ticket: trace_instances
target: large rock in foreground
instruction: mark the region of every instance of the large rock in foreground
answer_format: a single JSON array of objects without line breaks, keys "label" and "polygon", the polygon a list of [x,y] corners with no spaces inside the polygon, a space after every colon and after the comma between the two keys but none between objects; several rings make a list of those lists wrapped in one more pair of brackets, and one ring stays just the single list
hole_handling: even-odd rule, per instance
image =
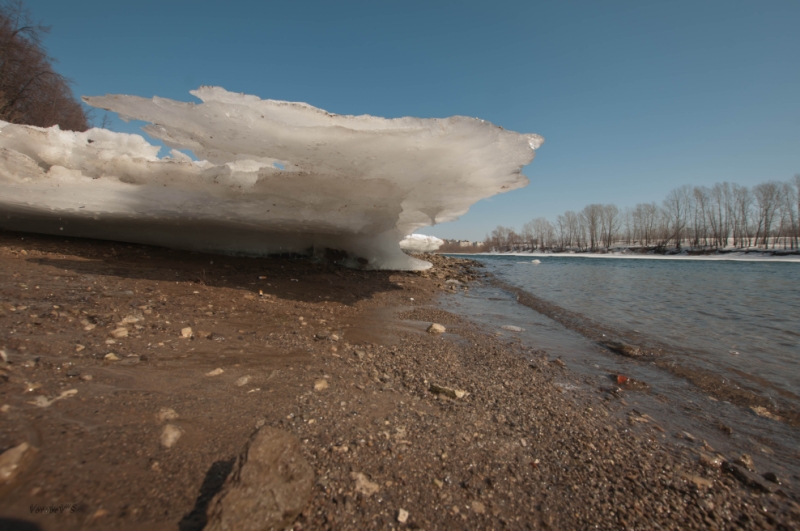
[{"label": "large rock in foreground", "polygon": [[314,481],[313,471],[303,455],[297,438],[281,430],[265,427],[254,434],[237,460],[231,473],[220,492],[209,504],[206,531],[256,531],[279,530],[291,525],[308,501]]}]

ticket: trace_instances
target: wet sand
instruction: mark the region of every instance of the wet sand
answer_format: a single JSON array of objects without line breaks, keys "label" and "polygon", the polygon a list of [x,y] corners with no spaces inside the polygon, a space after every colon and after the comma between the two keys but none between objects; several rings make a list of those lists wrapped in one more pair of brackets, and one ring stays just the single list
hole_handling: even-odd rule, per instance
[{"label": "wet sand", "polygon": [[[31,447],[10,481],[0,484],[0,529],[203,529],[208,503],[221,486],[250,435],[264,425],[297,436],[315,477],[311,495],[294,529],[661,529],[791,529],[800,526],[798,491],[793,478],[778,478],[780,485],[762,477],[768,470],[747,471],[748,460],[719,454],[702,440],[669,441],[657,420],[626,406],[623,387],[612,389],[605,399],[576,390],[570,370],[540,351],[503,338],[437,306],[437,299],[462,288],[482,276],[482,270],[467,260],[434,257],[436,267],[427,273],[365,272],[294,258],[247,259],[185,252],[128,244],[0,232],[0,346],[8,356],[0,377],[0,452],[27,442]],[[161,442],[166,429],[181,435],[169,448]],[[432,390],[441,387],[467,392],[459,399]],[[425,332],[433,321],[448,329],[441,335]],[[370,489],[357,488],[358,478],[368,481]]]}]

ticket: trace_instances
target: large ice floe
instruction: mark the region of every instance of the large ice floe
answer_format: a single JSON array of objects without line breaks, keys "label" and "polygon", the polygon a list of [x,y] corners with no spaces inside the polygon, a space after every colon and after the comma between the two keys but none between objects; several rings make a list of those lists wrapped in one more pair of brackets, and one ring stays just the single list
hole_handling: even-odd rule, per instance
[{"label": "large ice floe", "polygon": [[[150,123],[142,130],[174,149],[169,156],[158,158],[159,149],[140,136],[97,129],[76,133],[0,122],[0,228],[124,241],[195,250],[255,255],[291,252],[345,251],[351,264],[374,269],[426,269],[429,264],[402,253],[399,242],[419,228],[456,219],[480,199],[526,186],[528,181],[520,169],[531,161],[543,140],[539,135],[513,133],[483,120],[458,116],[444,119],[397,118],[335,115],[303,103],[265,100],[215,87],[203,87],[191,92],[202,104],[122,95],[83,98],[87,104]],[[196,161],[179,150],[190,150],[200,161]]]}]

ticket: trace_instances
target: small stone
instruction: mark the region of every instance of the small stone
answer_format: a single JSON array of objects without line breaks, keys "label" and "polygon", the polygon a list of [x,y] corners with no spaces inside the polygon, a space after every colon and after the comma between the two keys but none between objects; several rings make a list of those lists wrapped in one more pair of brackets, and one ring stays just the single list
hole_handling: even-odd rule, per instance
[{"label": "small stone", "polygon": [[320,391],[328,388],[329,386],[327,380],[323,379],[316,379],[314,383],[314,390],[316,391]]},{"label": "small stone", "polygon": [[206,376],[212,377],[220,375],[224,373],[224,370],[220,368],[217,368],[213,370],[207,373],[206,372]]},{"label": "small stone", "polygon": [[401,508],[398,511],[397,517],[397,521],[400,523],[406,523],[409,517],[409,512]]},{"label": "small stone", "polygon": [[749,454],[743,454],[732,462],[747,469],[752,471],[756,469],[752,458]]},{"label": "small stone", "polygon": [[7,483],[13,480],[38,450],[26,442],[24,442],[0,454],[0,482]]},{"label": "small stone", "polygon": [[469,394],[466,391],[462,390],[445,387],[434,384],[431,384],[430,391],[434,393],[444,395],[454,399],[459,399],[463,398]]},{"label": "small stone", "polygon": [[485,514],[485,505],[481,502],[477,501],[473,501],[471,505],[472,510],[476,513],[479,514]]},{"label": "small stone", "polygon": [[121,327],[115,329],[111,331],[109,335],[113,338],[115,339],[119,339],[128,337],[129,332],[127,328]]},{"label": "small stone", "polygon": [[433,323],[428,327],[427,332],[430,333],[435,334],[439,334],[443,333],[447,330],[446,329],[443,325],[437,323]]},{"label": "small stone", "polygon": [[750,409],[758,415],[770,419],[779,421],[783,418],[777,415],[776,415],[771,412],[766,408],[762,406],[755,406]]},{"label": "small stone", "polygon": [[340,337],[336,334],[331,334],[330,339],[332,341],[339,341]]},{"label": "small stone", "polygon": [[251,380],[251,376],[247,375],[248,376],[243,376],[237,379],[235,383],[236,387],[241,387],[247,384]]},{"label": "small stone", "polygon": [[712,482],[704,478],[685,472],[681,472],[680,475],[685,479],[692,482],[699,488],[703,487],[708,488],[712,487]]},{"label": "small stone", "polygon": [[112,352],[107,354],[104,357],[105,360],[112,361],[119,361],[120,359],[119,357],[115,355],[116,354]]},{"label": "small stone", "polygon": [[91,381],[93,378],[93,376],[89,374],[85,374],[85,375],[80,376],[80,379],[84,381]]},{"label": "small stone", "polygon": [[710,468],[719,468],[722,464],[723,460],[718,456],[711,455],[704,452],[700,452],[699,462],[703,465]]},{"label": "small stone", "polygon": [[170,448],[175,445],[183,433],[183,430],[179,427],[173,424],[165,425],[161,435],[160,441],[163,446],[167,448]]},{"label": "small stone", "polygon": [[442,481],[438,479],[433,479],[433,483],[439,488],[443,488],[444,484],[443,481]]},{"label": "small stone", "polygon": [[779,485],[781,484],[781,482],[777,475],[773,472],[767,472],[761,475],[766,480]]},{"label": "small stone", "polygon": [[185,327],[181,329],[181,338],[185,338],[187,339],[192,337],[192,328],[190,327]]},{"label": "small stone", "polygon": [[142,318],[138,316],[134,315],[127,315],[121,320],[119,324],[121,325],[130,324],[136,323],[142,320]]},{"label": "small stone", "polygon": [[380,488],[378,484],[373,482],[369,481],[363,473],[357,473],[353,472],[351,475],[351,479],[355,480],[355,490],[363,495],[368,497],[376,493]]},{"label": "small stone", "polygon": [[91,331],[95,329],[96,327],[96,325],[92,323],[85,325],[83,329],[85,331]]},{"label": "small stone", "polygon": [[82,351],[86,348],[84,345],[78,344],[75,346],[75,350],[76,352],[80,352]]},{"label": "small stone", "polygon": [[103,509],[99,509],[92,514],[92,519],[95,519],[103,517],[108,515],[110,511]]},{"label": "small stone", "polygon": [[174,409],[170,408],[162,407],[156,415],[156,419],[158,423],[162,423],[167,421],[171,421],[180,418],[178,414]]}]

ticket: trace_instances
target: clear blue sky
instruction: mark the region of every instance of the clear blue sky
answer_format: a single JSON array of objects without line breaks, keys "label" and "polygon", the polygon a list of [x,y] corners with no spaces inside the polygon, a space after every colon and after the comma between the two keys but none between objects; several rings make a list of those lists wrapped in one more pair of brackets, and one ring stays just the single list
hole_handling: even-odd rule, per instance
[{"label": "clear blue sky", "polygon": [[[506,2],[434,1],[295,2],[235,1],[102,1],[26,0],[35,17],[53,28],[45,42],[61,73],[71,78],[77,95],[132,94],[192,101],[188,91],[202,85],[216,85],[266,98],[303,101],[335,113],[425,117],[476,116],[515,131],[539,133],[547,139],[533,163],[523,171],[532,181],[527,188],[479,202],[459,221],[419,231],[445,238],[480,239],[498,224],[517,227],[538,215],[553,219],[566,210],[578,210],[588,203],[615,203],[621,207],[662,199],[670,189],[683,184],[709,185],[722,180],[751,185],[767,180],[787,180],[800,170],[800,1],[610,1]],[[133,133],[138,128],[115,120],[111,129]]]}]

